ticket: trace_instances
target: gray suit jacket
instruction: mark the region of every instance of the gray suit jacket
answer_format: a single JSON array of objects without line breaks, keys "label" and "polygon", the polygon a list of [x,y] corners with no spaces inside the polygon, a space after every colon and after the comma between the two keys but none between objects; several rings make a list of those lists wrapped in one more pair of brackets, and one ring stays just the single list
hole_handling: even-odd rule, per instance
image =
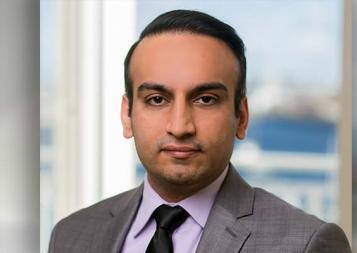
[{"label": "gray suit jacket", "polygon": [[[203,253],[240,253],[317,253],[321,252],[336,253],[349,253],[351,250],[344,233],[337,225],[324,222],[313,216],[309,215],[267,192],[261,189],[250,187],[239,175],[234,168],[230,168],[227,176],[217,196],[211,211],[196,252]],[[124,240],[138,209],[142,195],[143,185],[137,188],[98,203],[92,206],[79,211],[60,221],[55,227],[52,233],[49,250],[50,253],[119,253]]]}]

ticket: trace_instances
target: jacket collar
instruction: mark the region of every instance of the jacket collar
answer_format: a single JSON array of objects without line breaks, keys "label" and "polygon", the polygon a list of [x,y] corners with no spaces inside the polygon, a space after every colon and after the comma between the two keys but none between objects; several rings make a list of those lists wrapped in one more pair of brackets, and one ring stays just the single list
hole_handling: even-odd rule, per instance
[{"label": "jacket collar", "polygon": [[[255,190],[243,180],[233,166],[231,165],[226,178],[216,198],[215,203],[211,211],[196,252],[200,253],[207,252],[222,252],[229,253],[238,252],[242,247],[250,235],[251,231],[245,223],[243,218],[252,215],[255,195]],[[216,243],[218,240],[220,243]]]},{"label": "jacket collar", "polygon": [[114,198],[114,203],[109,209],[106,217],[108,217],[101,222],[96,229],[94,238],[91,244],[89,253],[107,252],[114,253],[118,253],[122,247],[125,239],[130,227],[133,220],[134,219],[141,201],[142,193],[143,189],[143,185],[140,186],[126,193],[120,195]]},{"label": "jacket collar", "polygon": [[[224,252],[226,253],[235,252],[243,246],[250,234],[250,231],[244,223],[242,218],[253,214],[253,208],[255,192],[239,175],[231,164],[227,175],[218,193],[214,204],[211,210],[196,252]],[[120,252],[127,234],[138,210],[142,198],[143,188],[143,183],[137,188],[128,192],[121,199],[117,199],[109,210],[109,214],[110,218],[103,221],[96,231],[96,237],[91,246],[91,253],[102,252],[106,252],[115,253]]]}]

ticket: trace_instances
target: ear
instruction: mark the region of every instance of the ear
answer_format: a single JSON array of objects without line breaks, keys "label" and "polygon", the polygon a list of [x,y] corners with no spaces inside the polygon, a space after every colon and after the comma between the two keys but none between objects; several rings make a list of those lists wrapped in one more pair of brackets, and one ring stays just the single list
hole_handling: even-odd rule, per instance
[{"label": "ear", "polygon": [[240,104],[239,111],[240,109],[238,123],[237,127],[236,136],[238,139],[242,140],[246,137],[248,125],[249,117],[248,104],[247,97],[245,97],[241,99]]},{"label": "ear", "polygon": [[123,128],[123,136],[126,138],[130,138],[133,136],[132,129],[131,118],[129,115],[129,101],[126,95],[123,95],[122,97],[121,110],[121,120]]}]

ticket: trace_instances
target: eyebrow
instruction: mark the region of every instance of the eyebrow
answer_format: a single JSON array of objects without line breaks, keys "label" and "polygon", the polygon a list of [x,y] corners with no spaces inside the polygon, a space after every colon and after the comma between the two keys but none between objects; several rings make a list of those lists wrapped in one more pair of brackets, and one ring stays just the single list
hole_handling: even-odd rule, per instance
[{"label": "eyebrow", "polygon": [[219,82],[211,82],[207,83],[204,83],[200,84],[193,89],[190,93],[195,94],[197,94],[205,92],[211,90],[222,90],[226,92],[228,92],[228,91],[227,87],[223,84]]},{"label": "eyebrow", "polygon": [[[205,92],[211,90],[222,90],[226,92],[228,92],[228,91],[227,87],[223,84],[219,82],[210,82],[206,83],[203,83],[199,84],[195,87],[188,93],[193,94],[197,94]],[[154,90],[160,92],[171,94],[172,94],[172,91],[166,87],[165,86],[164,84],[153,83],[143,82],[138,88],[138,93],[144,92],[146,90]]]},{"label": "eyebrow", "polygon": [[145,82],[143,83],[139,86],[137,90],[138,90],[139,94],[140,92],[144,92],[146,90],[153,90],[161,92],[166,92],[170,91],[164,86],[166,85],[155,83],[149,83]]}]

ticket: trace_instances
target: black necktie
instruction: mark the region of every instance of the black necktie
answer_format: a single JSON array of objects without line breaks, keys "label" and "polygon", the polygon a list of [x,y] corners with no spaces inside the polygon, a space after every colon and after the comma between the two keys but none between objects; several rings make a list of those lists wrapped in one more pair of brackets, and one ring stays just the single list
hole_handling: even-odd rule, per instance
[{"label": "black necktie", "polygon": [[178,206],[173,207],[166,205],[161,205],[154,211],[152,216],[155,218],[157,224],[155,233],[150,242],[146,250],[146,253],[173,253],[173,248],[172,239],[171,239],[173,231],[183,223],[189,215],[182,207]]}]

